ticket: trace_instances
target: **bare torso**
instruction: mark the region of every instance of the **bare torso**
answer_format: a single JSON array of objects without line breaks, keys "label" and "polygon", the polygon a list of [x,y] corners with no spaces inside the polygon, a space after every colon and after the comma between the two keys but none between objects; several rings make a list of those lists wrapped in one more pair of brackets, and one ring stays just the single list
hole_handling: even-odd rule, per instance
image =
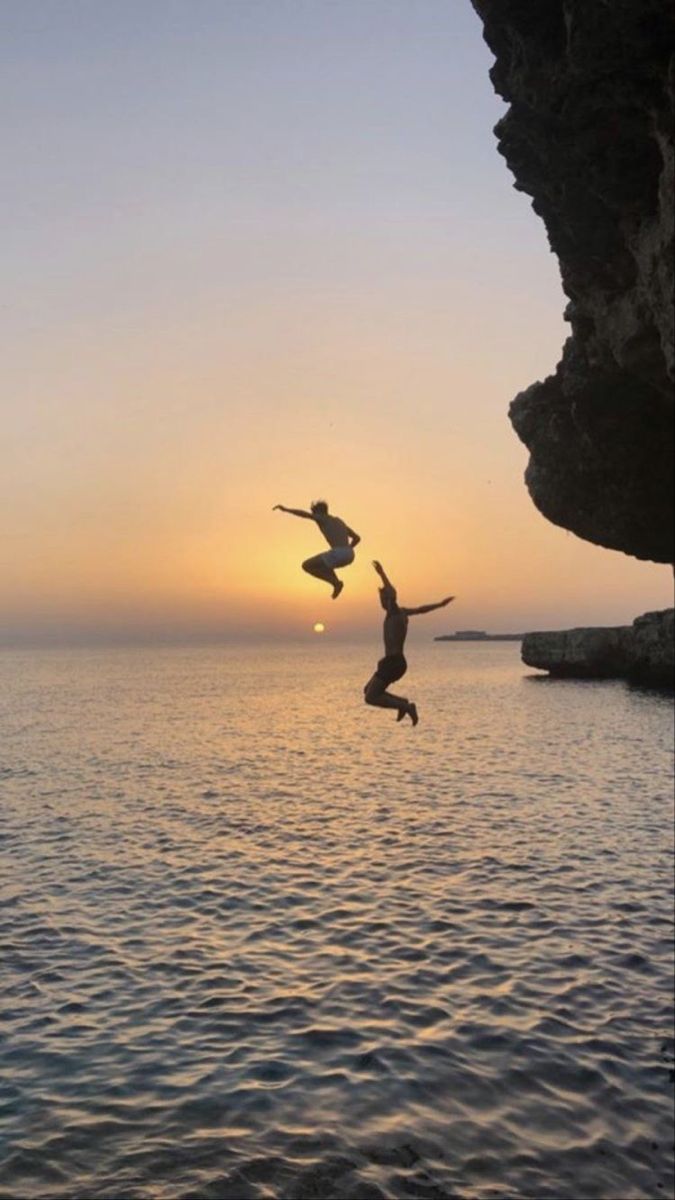
[{"label": "bare torso", "polygon": [[394,612],[387,614],[384,620],[383,630],[385,651],[387,655],[398,655],[403,653],[403,649],[408,629],[409,619],[403,610],[398,609]]},{"label": "bare torso", "polygon": [[349,545],[350,530],[346,524],[339,517],[328,514],[320,517],[315,517],[316,522],[326,540],[331,547],[345,547]]}]

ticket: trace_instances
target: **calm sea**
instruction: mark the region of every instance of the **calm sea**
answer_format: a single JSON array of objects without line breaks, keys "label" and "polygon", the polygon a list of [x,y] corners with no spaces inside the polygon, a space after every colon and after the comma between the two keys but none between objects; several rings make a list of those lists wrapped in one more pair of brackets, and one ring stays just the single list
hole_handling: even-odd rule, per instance
[{"label": "calm sea", "polygon": [[517,644],[455,645],[421,641],[410,648],[411,670],[397,690],[418,701],[419,728],[360,702],[379,647],[341,646],[319,639],[297,647],[9,651],[0,655],[0,778],[4,864],[0,894],[0,1197],[376,1200],[380,1198],[652,1198],[672,1192],[672,705],[669,698],[616,683],[554,682],[527,674]]}]

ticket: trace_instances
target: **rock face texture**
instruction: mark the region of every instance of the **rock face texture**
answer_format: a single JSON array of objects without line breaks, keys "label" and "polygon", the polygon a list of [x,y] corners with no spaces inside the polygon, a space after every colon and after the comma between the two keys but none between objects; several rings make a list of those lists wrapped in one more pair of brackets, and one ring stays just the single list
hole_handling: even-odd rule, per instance
[{"label": "rock face texture", "polygon": [[662,687],[673,687],[675,672],[675,609],[642,615],[629,626],[606,628],[581,628],[564,631],[529,633],[524,636],[521,653],[523,661],[528,665],[542,669],[557,677],[590,678],[625,678],[637,683]]},{"label": "rock face texture", "polygon": [[485,38],[497,59],[490,75],[496,90],[511,106],[495,131],[518,188],[533,197],[533,208],[545,222],[552,250],[558,255],[571,333],[554,374],[517,395],[510,408],[511,423],[531,454],[525,480],[535,504],[547,518],[592,542],[656,562],[673,562],[673,159],[672,136],[674,12],[671,0],[471,0],[484,24]]}]

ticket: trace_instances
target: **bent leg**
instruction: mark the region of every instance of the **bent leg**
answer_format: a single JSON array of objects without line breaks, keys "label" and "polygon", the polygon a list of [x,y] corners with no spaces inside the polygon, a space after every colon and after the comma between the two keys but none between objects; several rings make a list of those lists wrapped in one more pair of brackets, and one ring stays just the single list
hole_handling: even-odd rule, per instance
[{"label": "bent leg", "polygon": [[327,582],[334,586],[339,582],[334,570],[326,565],[321,554],[305,560],[302,564],[302,569],[311,575]]},{"label": "bent leg", "polygon": [[303,562],[302,567],[307,573],[327,582],[333,587],[332,598],[337,598],[344,586],[343,582],[339,580],[333,568],[329,567],[325,562],[322,555],[317,555]]},{"label": "bent leg", "polygon": [[405,716],[409,716],[414,726],[418,724],[419,718],[415,704],[406,698],[400,697],[388,692],[386,685],[376,673],[364,688],[364,698],[366,703],[373,706],[398,710],[397,722],[401,721]]},{"label": "bent leg", "polygon": [[404,716],[408,709],[408,700],[391,694],[386,690],[386,686],[378,675],[374,675],[364,689],[364,699],[367,704],[390,709],[396,709]]}]

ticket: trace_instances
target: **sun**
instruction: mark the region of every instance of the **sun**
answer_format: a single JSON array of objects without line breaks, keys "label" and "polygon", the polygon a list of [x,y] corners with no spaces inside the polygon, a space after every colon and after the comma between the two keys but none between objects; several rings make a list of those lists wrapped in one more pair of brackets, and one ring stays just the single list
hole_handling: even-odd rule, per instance
[{"label": "sun", "polygon": [[318,634],[324,633],[326,628],[323,622],[316,622],[313,627],[314,632]]}]

